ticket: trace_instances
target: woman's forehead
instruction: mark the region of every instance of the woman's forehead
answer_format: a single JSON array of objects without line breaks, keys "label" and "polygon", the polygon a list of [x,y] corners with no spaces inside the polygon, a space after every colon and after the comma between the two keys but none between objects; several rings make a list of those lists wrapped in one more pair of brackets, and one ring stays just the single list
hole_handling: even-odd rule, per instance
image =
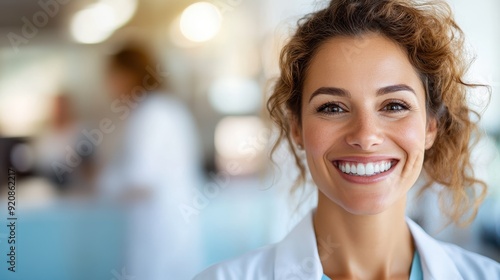
[{"label": "woman's forehead", "polygon": [[352,37],[336,37],[327,41],[320,46],[311,61],[306,73],[304,85],[304,93],[310,93],[320,87],[328,86],[335,87],[344,88],[350,91],[368,91],[395,84],[410,84],[418,90],[423,90],[423,86],[418,74],[409,60],[405,51],[398,45],[394,42],[381,35],[375,34],[365,34],[367,35]]}]

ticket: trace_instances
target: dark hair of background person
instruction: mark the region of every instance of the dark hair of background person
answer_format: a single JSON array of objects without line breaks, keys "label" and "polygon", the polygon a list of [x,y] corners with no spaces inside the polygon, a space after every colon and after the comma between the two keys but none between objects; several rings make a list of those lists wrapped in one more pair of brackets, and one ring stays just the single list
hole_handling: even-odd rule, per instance
[{"label": "dark hair of background person", "polygon": [[[124,71],[133,77],[135,86],[141,86],[146,77],[157,79],[150,73],[155,70],[158,63],[144,46],[130,43],[121,48],[118,52],[112,54],[109,60],[109,67],[111,71]],[[155,80],[161,87],[162,81],[160,80]]]}]

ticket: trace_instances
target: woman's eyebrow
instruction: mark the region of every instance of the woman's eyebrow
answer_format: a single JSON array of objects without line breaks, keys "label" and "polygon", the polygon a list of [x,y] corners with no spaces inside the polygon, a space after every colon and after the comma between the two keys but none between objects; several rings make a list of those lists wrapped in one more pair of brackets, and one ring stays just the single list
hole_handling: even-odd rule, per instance
[{"label": "woman's eyebrow", "polygon": [[[329,95],[335,96],[346,97],[350,98],[351,96],[350,92],[347,90],[341,88],[333,87],[321,87],[314,91],[311,96],[309,100],[310,103],[312,99],[318,95],[324,94]],[[378,96],[390,93],[402,91],[407,91],[411,92],[415,95],[415,90],[411,87],[405,84],[395,84],[397,85],[392,85],[384,87],[378,89],[376,95]]]},{"label": "woman's eyebrow", "polygon": [[414,89],[411,87],[405,84],[399,84],[395,85],[392,85],[381,88],[377,90],[377,96],[395,92],[404,91],[408,91],[414,93],[412,94],[416,94]]},{"label": "woman's eyebrow", "polygon": [[323,87],[319,88],[313,92],[309,100],[309,102],[316,96],[322,94],[337,96],[346,97],[351,97],[350,93],[346,90],[341,88],[331,87]]}]

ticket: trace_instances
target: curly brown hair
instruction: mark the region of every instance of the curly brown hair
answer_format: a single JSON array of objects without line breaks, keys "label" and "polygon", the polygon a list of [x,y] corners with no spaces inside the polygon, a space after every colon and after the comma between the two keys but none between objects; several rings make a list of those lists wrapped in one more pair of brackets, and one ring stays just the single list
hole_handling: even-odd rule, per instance
[{"label": "curly brown hair", "polygon": [[[473,220],[486,193],[486,184],[475,177],[470,160],[473,134],[478,131],[477,123],[472,120],[472,115],[479,116],[467,104],[467,94],[469,89],[482,85],[466,83],[463,78],[471,61],[465,59],[463,32],[454,20],[450,7],[443,1],[426,2],[407,0],[332,0],[328,7],[308,15],[299,20],[297,30],[282,50],[280,57],[280,68],[281,72],[267,105],[271,120],[278,126],[280,133],[272,151],[273,154],[282,140],[287,140],[300,172],[296,185],[292,189],[292,193],[305,182],[306,169],[292,141],[290,119],[295,118],[300,125],[301,114],[302,91],[307,69],[318,48],[326,41],[337,36],[358,36],[368,33],[380,34],[395,42],[405,50],[409,60],[418,73],[426,90],[426,108],[428,116],[437,119],[438,133],[433,146],[425,154],[423,168],[427,174],[428,180],[424,190],[436,182],[444,187],[440,195],[442,209],[456,224],[465,224]],[[462,217],[471,210],[471,215],[463,222]],[[354,52],[357,46],[352,46]]]}]

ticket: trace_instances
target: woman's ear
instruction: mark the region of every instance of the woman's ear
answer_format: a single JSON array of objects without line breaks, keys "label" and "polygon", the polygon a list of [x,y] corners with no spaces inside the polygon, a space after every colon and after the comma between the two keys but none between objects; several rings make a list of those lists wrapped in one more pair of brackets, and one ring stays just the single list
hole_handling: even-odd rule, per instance
[{"label": "woman's ear", "polygon": [[437,135],[437,121],[434,117],[430,117],[427,123],[426,135],[425,140],[425,149],[427,150],[431,148],[432,147]]},{"label": "woman's ear", "polygon": [[291,131],[291,135],[293,140],[297,146],[302,147],[303,147],[302,128],[297,116],[296,117],[293,113],[289,112],[289,120]]}]

